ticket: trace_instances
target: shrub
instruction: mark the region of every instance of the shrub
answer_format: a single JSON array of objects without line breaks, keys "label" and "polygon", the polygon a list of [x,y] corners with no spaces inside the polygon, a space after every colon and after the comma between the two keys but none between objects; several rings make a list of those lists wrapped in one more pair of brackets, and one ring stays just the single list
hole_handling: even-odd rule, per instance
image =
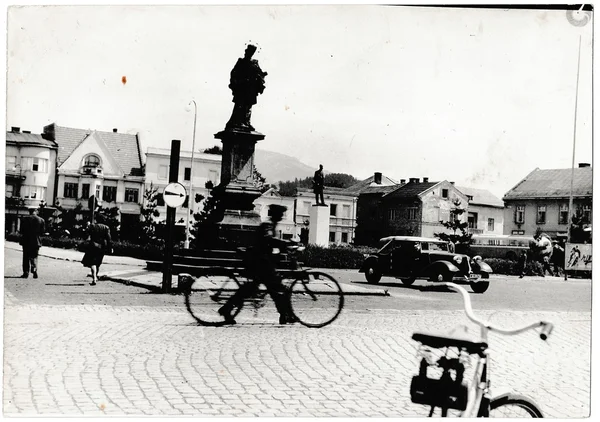
[{"label": "shrub", "polygon": [[[497,258],[488,258],[483,260],[491,267],[495,274],[508,275],[521,275],[521,267],[517,261],[510,260]],[[537,261],[528,261],[526,267],[525,271],[525,275],[531,276],[534,275],[539,275],[543,274],[542,268],[542,264]]]},{"label": "shrub", "polygon": [[300,253],[299,260],[309,267],[326,268],[359,269],[365,258],[364,254],[373,252],[374,248],[359,248],[347,246],[333,246],[326,248],[314,245],[308,245],[304,251]]}]

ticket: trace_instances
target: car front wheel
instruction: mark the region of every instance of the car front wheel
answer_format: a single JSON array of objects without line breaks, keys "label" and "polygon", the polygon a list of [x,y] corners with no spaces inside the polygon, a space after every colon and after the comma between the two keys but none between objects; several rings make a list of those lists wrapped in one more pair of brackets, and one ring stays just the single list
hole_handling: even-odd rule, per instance
[{"label": "car front wheel", "polygon": [[365,274],[366,279],[368,283],[373,284],[377,284],[380,280],[382,276],[381,272],[377,267],[375,263],[370,263],[366,269]]},{"label": "car front wheel", "polygon": [[451,272],[449,271],[444,270],[440,269],[433,273],[432,278],[431,276],[431,281],[436,282],[451,282],[453,278]]},{"label": "car front wheel", "polygon": [[409,286],[413,284],[415,282],[415,278],[414,277],[410,277],[408,278],[401,278],[401,282],[405,285]]}]

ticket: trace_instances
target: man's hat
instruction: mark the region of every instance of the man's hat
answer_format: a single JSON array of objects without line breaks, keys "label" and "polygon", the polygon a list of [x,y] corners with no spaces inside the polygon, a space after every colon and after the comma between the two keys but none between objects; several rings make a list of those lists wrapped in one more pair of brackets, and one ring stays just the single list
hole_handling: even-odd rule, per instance
[{"label": "man's hat", "polygon": [[280,205],[276,204],[272,204],[269,208],[271,212],[271,213],[275,213],[283,215],[287,209],[287,207],[285,206]]}]

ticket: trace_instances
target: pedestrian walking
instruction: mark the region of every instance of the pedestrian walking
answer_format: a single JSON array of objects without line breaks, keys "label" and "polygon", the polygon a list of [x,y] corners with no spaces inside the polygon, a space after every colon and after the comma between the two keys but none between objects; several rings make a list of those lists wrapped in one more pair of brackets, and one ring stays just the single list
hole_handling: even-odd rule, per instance
[{"label": "pedestrian walking", "polygon": [[30,215],[22,219],[20,229],[21,239],[20,243],[23,249],[22,267],[23,271],[21,278],[28,278],[30,272],[32,273],[34,279],[38,279],[37,262],[39,249],[42,245],[41,240],[41,236],[45,231],[45,223],[43,219],[37,215],[37,208],[30,208],[29,211]]},{"label": "pedestrian walking", "polygon": [[103,216],[99,213],[96,217],[97,222],[89,224],[88,229],[89,236],[86,246],[86,250],[82,262],[83,266],[90,268],[92,273],[92,282],[90,283],[92,286],[97,285],[99,269],[103,261],[104,255],[107,253],[112,253],[112,241],[109,227],[103,223]]},{"label": "pedestrian walking", "polygon": [[527,263],[527,251],[523,250],[519,258],[518,265],[520,269],[520,277],[518,278],[523,278],[525,274]]},{"label": "pedestrian walking", "polygon": [[558,241],[553,241],[553,245],[552,262],[556,275],[560,275],[560,271],[563,270],[564,272],[565,250]]}]

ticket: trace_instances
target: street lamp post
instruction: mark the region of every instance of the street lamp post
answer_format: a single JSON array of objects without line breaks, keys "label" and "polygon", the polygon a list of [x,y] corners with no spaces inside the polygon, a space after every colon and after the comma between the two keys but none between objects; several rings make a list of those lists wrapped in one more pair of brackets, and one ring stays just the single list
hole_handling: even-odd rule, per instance
[{"label": "street lamp post", "polygon": [[189,250],[190,242],[190,214],[194,209],[193,182],[194,155],[195,145],[196,129],[197,109],[197,105],[194,99],[189,104],[194,103],[194,118],[193,139],[192,150],[191,154],[190,177],[190,183],[188,205],[187,217],[186,228],[186,239],[184,243],[184,248]]}]

